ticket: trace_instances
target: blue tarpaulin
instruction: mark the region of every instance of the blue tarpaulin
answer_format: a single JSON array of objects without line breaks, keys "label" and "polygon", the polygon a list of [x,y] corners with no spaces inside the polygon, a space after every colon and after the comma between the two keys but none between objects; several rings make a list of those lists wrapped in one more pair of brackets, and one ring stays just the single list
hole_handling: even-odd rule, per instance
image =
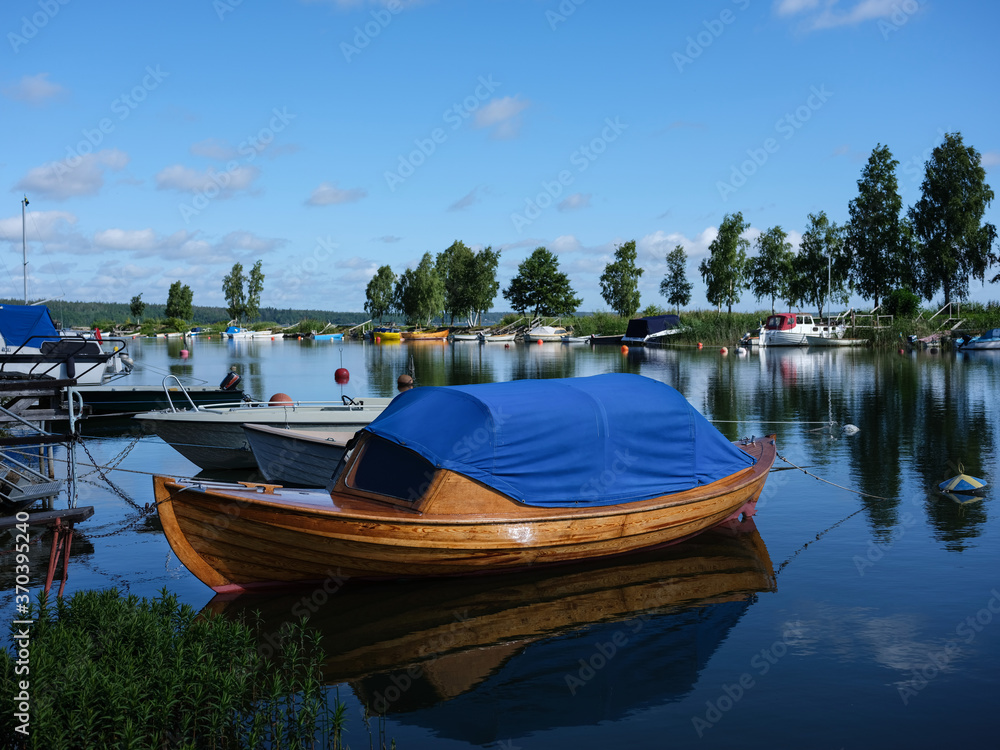
[{"label": "blue tarpaulin", "polygon": [[15,348],[27,345],[31,347],[40,348],[43,341],[59,341],[60,337],[50,316],[49,310],[41,305],[28,306],[20,305],[0,305],[0,333],[3,337],[6,346]]},{"label": "blue tarpaulin", "polygon": [[417,388],[400,394],[365,430],[417,452],[434,465],[468,476],[526,504],[541,506],[591,505],[598,506],[644,500],[710,483],[753,465],[753,459],[731,443],[671,386],[639,375],[610,374],[579,378],[526,380],[478,385]]}]

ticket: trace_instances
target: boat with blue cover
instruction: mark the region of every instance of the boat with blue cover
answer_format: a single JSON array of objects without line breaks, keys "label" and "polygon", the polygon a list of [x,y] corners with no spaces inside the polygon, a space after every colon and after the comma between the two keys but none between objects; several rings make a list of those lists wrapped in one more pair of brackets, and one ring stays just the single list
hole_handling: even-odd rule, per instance
[{"label": "boat with blue cover", "polygon": [[156,502],[166,537],[180,560],[205,583],[219,592],[322,581],[333,570],[354,578],[397,578],[498,572],[607,557],[675,543],[725,522],[752,515],[776,453],[774,436],[732,443],[670,386],[639,375],[607,374],[590,377],[420,388],[399,394],[351,443],[326,490],[294,490],[271,484],[227,484],[154,476]]},{"label": "boat with blue cover", "polygon": [[993,328],[977,336],[971,337],[964,337],[958,344],[958,349],[962,351],[969,350],[1000,350],[1000,328]]}]

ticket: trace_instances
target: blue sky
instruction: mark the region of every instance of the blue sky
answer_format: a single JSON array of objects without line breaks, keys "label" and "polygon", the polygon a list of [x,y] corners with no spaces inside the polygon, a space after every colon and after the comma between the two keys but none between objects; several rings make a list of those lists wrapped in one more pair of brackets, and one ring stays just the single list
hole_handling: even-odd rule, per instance
[{"label": "blue sky", "polygon": [[[638,241],[643,305],[666,302],[658,293],[666,253],[679,243],[687,249],[695,308],[709,308],[697,269],[723,215],[740,210],[752,226],[749,235],[779,224],[796,244],[812,211],[843,223],[865,161],[877,143],[888,145],[896,159],[904,206],[917,201],[925,161],[946,132],[959,131],[981,154],[995,188],[1000,155],[996,89],[998,4],[965,0],[723,0],[683,3],[578,0],[245,2],[218,0],[136,3],[39,0],[5,3],[0,81],[0,181],[7,186],[7,208],[0,210],[0,296],[22,297],[21,196],[28,194],[29,297],[92,300],[165,302],[168,286],[179,278],[193,289],[195,305],[224,305],[220,282],[235,262],[264,261],[263,305],[360,311],[367,281],[383,263],[398,273],[459,239],[472,247],[500,248],[503,286],[537,245],[554,251],[587,310],[606,310],[597,280],[620,242]],[[999,299],[998,285],[971,283],[972,300]],[[737,310],[767,307],[746,292]],[[986,219],[1000,225],[996,202]],[[499,294],[494,309],[510,309]]]}]

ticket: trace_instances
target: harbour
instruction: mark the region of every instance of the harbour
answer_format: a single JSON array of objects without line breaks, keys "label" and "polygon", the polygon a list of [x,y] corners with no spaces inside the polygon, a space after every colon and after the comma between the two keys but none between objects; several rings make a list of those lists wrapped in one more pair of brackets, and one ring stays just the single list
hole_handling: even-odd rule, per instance
[{"label": "harbour", "polygon": [[[216,595],[181,564],[164,537],[153,503],[151,474],[233,480],[234,472],[201,472],[174,449],[127,422],[85,418],[77,453],[79,506],[94,506],[94,516],[76,524],[64,593],[111,587],[152,598],[164,587],[197,610],[228,615],[260,609],[272,635],[282,621],[306,615],[324,636],[324,679],[346,704],[352,743],[364,736],[363,712],[385,716],[380,731],[400,747],[551,747],[658,746],[667,735],[683,746],[708,741],[718,745],[868,747],[889,742],[925,747],[955,736],[985,739],[991,730],[988,707],[1000,652],[997,523],[995,513],[1000,361],[991,351],[883,351],[848,348],[763,349],[740,355],[685,348],[579,347],[558,343],[497,345],[434,341],[401,342],[135,339],[128,344],[136,364],[128,383],[154,386],[168,376],[212,385],[235,365],[247,393],[265,399],[278,392],[306,401],[392,397],[399,373],[412,372],[417,387],[626,373],[670,384],[729,439],[775,433],[778,455],[751,522],[665,548],[586,564],[514,573],[412,582],[360,582],[330,570],[322,584],[268,595]],[[992,482],[983,494],[958,500],[935,491],[959,466]],[[31,591],[44,585],[50,537],[33,528]],[[15,591],[14,566],[4,566],[3,591]],[[845,705],[845,717],[831,724],[826,707]],[[346,384],[334,380],[338,368],[349,370]]]}]

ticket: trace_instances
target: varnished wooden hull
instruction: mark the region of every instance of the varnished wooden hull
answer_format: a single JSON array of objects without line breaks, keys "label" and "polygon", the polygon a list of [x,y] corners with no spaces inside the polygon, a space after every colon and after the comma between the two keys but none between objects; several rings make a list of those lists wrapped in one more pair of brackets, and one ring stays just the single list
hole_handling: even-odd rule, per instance
[{"label": "varnished wooden hull", "polygon": [[776,454],[772,436],[743,448],[759,458],[755,466],[709,485],[647,501],[585,509],[535,507],[521,504],[464,477],[442,469],[434,479],[421,512],[334,492],[280,489],[268,495],[260,488],[181,481],[161,476],[154,477],[156,500],[165,533],[177,557],[202,581],[217,591],[322,581],[333,572],[349,578],[394,578],[503,572],[547,564],[576,562],[628,553],[681,541],[742,514],[751,515]]},{"label": "varnished wooden hull", "polygon": [[426,331],[402,332],[401,337],[405,340],[411,341],[424,340],[446,340],[450,332],[448,328],[432,332]]}]

